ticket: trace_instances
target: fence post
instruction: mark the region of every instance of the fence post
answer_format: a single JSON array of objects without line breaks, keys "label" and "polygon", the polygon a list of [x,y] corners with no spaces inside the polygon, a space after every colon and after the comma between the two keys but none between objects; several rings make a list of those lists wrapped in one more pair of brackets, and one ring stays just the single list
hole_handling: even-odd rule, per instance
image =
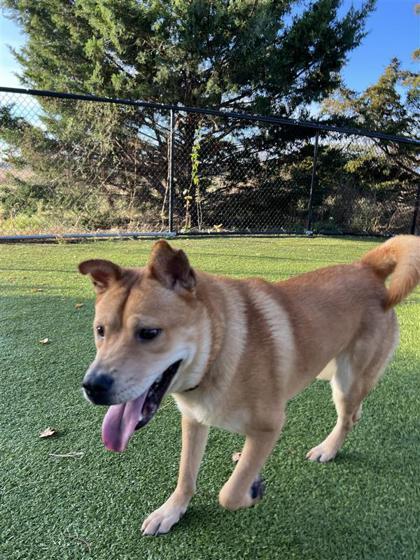
[{"label": "fence post", "polygon": [[173,155],[174,151],[173,147],[174,131],[174,111],[172,107],[170,110],[170,124],[168,148],[168,173],[167,177],[168,185],[168,195],[169,217],[169,232],[174,233],[173,216],[174,197],[173,188]]},{"label": "fence post", "polygon": [[417,188],[413,217],[410,233],[414,235],[416,235],[417,225],[417,220],[419,212],[420,202],[420,183],[419,181]]},{"label": "fence post", "polygon": [[308,213],[306,233],[311,235],[312,231],[312,213],[313,201],[314,185],[316,177],[316,170],[318,154],[319,132],[317,128],[315,139],[313,159],[313,163],[311,179],[309,196],[308,209]]}]

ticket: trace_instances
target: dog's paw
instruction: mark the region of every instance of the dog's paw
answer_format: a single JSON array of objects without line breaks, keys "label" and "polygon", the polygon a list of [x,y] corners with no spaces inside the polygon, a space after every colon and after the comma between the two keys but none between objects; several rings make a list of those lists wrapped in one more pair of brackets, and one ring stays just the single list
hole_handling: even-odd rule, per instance
[{"label": "dog's paw", "polygon": [[156,510],[146,518],[141,527],[142,534],[146,536],[155,536],[168,533],[172,527],[176,524],[185,513],[187,507],[163,504],[160,508]]},{"label": "dog's paw", "polygon": [[259,474],[258,476],[254,481],[251,486],[250,491],[251,498],[256,502],[260,500],[263,496],[265,491],[265,484],[261,476]]},{"label": "dog's paw", "polygon": [[328,447],[324,444],[321,444],[311,449],[306,455],[306,458],[312,462],[316,462],[325,463],[334,459],[337,453],[337,449]]}]

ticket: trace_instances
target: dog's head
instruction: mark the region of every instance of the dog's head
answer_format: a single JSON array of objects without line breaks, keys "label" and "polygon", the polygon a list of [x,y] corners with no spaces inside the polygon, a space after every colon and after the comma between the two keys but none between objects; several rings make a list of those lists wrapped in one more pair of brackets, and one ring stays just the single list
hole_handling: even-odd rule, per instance
[{"label": "dog's head", "polygon": [[159,241],[154,245],[148,266],[138,269],[124,269],[109,261],[101,260],[90,260],[82,262],[79,266],[80,273],[90,275],[97,293],[94,326],[94,333],[97,353],[83,380],[83,389],[86,397],[95,404],[111,405],[104,419],[102,433],[104,443],[108,449],[119,451],[124,450],[133,432],[148,423],[154,415],[168,389],[172,391],[183,391],[194,385],[197,381],[192,370],[196,370],[197,358],[203,364],[203,347],[198,327],[206,317],[206,312],[196,296],[196,276],[183,250],[174,250],[166,241]]}]

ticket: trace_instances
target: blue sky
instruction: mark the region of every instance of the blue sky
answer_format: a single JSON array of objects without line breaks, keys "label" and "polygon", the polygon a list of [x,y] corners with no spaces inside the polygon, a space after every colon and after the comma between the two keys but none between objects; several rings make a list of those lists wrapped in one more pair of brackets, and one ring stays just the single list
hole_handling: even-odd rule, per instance
[{"label": "blue sky", "polygon": [[[361,45],[350,54],[348,63],[342,73],[346,83],[353,90],[360,91],[375,82],[394,56],[399,58],[405,69],[415,72],[419,72],[419,64],[414,62],[412,58],[413,51],[420,47],[420,15],[416,15],[414,9],[416,2],[412,0],[377,0],[377,6],[375,12],[370,15],[366,28],[368,33]],[[343,6],[347,7],[353,4],[356,8],[362,4],[361,0],[344,0]]]},{"label": "blue sky", "polygon": [[[343,72],[344,79],[348,87],[357,91],[361,91],[371,84],[375,82],[393,57],[399,58],[402,62],[404,68],[414,71],[419,71],[418,64],[415,64],[411,57],[413,51],[420,46],[420,16],[415,14],[414,7],[416,3],[414,0],[377,0],[377,6],[375,12],[371,14],[367,22],[368,34],[361,45],[350,54],[348,63]],[[19,81],[14,74],[19,71],[19,67],[9,51],[7,45],[17,48],[24,43],[25,38],[16,25],[0,14],[0,86],[19,87]],[[362,0],[343,0],[343,9],[351,6],[358,7],[362,4]]]}]

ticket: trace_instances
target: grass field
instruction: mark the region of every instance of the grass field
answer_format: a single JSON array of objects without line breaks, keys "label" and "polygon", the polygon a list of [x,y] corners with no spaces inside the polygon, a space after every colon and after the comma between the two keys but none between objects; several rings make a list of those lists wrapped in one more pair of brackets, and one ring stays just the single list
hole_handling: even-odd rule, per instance
[{"label": "grass field", "polygon": [[[305,452],[323,439],[336,420],[328,383],[317,381],[289,404],[285,431],[263,472],[268,488],[264,500],[252,509],[230,513],[218,507],[217,493],[232,470],[231,453],[240,449],[242,438],[217,429],[212,430],[199,479],[199,490],[186,516],[169,535],[156,538],[141,537],[140,522],[170,494],[176,482],[180,444],[179,415],[171,398],[167,399],[151,424],[133,437],[125,454],[115,454],[105,451],[99,435],[104,408],[89,405],[81,396],[80,381],[95,352],[91,331],[94,298],[89,281],[75,272],[79,261],[94,257],[112,259],[124,265],[143,265],[148,257],[151,241],[116,241],[78,244],[0,246],[0,557],[5,560],[43,560],[90,559],[98,560],[321,559],[420,559],[420,293],[418,289],[397,309],[401,327],[401,345],[383,380],[366,400],[363,417],[334,463],[323,465],[306,462]],[[372,240],[294,239],[244,239],[180,240],[174,244],[186,250],[194,267],[238,277],[256,275],[271,279],[283,278],[321,266],[352,261],[376,244]],[[50,425],[58,430],[58,436],[40,440],[39,433]],[[79,453],[68,458],[55,455]],[[48,344],[38,342],[48,337]]]}]

